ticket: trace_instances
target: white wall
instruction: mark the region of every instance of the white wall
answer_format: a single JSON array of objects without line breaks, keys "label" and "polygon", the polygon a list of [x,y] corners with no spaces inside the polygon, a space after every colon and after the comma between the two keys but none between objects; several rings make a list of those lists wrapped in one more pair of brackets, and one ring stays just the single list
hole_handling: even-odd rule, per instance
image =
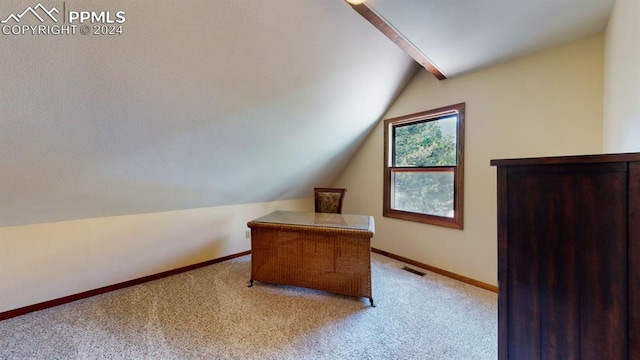
[{"label": "white wall", "polygon": [[602,149],[602,97],[604,36],[598,35],[514,61],[475,72],[461,77],[439,82],[425,71],[419,72],[383,118],[390,118],[461,102],[466,102],[464,231],[382,217],[383,159],[383,130],[381,121],[334,184],[348,188],[344,212],[375,215],[376,233],[371,243],[374,247],[487,283],[497,285],[496,224],[496,170],[489,165],[490,159],[501,158],[598,153]]},{"label": "white wall", "polygon": [[245,237],[246,222],[276,210],[313,211],[312,198],[303,199],[131,215],[87,219],[0,228],[0,312],[6,311],[94,289],[153,274],[242,252],[250,249],[250,240]]},{"label": "white wall", "polygon": [[623,152],[640,152],[640,0],[617,0],[614,7],[606,32],[604,97],[603,142],[603,151],[608,153]]}]

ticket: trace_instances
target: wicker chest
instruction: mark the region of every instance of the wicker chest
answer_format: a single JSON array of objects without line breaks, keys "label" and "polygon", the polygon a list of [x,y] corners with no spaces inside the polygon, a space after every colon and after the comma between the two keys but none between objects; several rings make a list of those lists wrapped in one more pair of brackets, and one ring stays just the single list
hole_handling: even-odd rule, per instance
[{"label": "wicker chest", "polygon": [[370,241],[375,231],[373,216],[337,214],[277,211],[252,221],[247,224],[251,231],[252,267],[250,285],[254,280],[271,283],[298,286],[358,297],[368,297],[373,307],[371,280],[371,252]]}]

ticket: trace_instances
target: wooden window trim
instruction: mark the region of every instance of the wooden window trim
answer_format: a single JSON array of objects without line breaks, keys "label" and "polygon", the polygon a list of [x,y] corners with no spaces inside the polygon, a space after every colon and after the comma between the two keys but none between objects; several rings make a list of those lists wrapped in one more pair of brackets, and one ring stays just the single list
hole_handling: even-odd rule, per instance
[{"label": "wooden window trim", "polygon": [[[464,196],[464,145],[465,103],[459,103],[453,105],[384,120],[384,160],[383,203],[383,216],[417,222],[453,228],[462,230],[464,214],[463,202]],[[390,166],[391,154],[391,127],[445,116],[451,114],[458,114],[457,135],[457,165],[453,167],[407,167],[394,169]],[[393,209],[391,205],[391,182],[392,170],[398,172],[421,171],[449,171],[454,167],[454,217],[452,218],[417,213]]]}]

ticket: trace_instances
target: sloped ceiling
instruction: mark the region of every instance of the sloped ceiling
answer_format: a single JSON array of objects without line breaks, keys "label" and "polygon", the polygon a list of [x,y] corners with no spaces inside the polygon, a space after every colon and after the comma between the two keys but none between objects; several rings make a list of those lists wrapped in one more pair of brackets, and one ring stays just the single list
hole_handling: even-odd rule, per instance
[{"label": "sloped ceiling", "polygon": [[[99,3],[85,0],[41,1],[44,6],[89,11],[126,11],[123,35],[0,35],[0,220],[0,227],[72,219],[268,201],[311,196],[313,186],[330,184],[417,68],[413,61],[341,0],[278,0],[260,1],[238,0],[117,0]],[[31,3],[20,0],[0,2],[0,19],[23,11]],[[21,24],[37,21],[24,17]]]},{"label": "sloped ceiling", "polygon": [[405,39],[418,49],[441,73],[450,78],[481,68],[523,56],[599,33],[605,30],[615,0],[395,0],[366,0],[364,4],[398,32]]}]

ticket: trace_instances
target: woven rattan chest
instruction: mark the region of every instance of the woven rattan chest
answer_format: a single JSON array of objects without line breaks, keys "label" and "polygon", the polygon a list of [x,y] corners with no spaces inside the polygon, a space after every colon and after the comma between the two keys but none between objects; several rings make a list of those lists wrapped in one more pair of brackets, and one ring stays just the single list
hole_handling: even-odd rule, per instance
[{"label": "woven rattan chest", "polygon": [[251,231],[251,244],[252,260],[250,286],[255,281],[304,287],[346,295],[369,298],[372,307],[373,303],[371,280],[371,253],[370,240],[375,233],[373,216],[338,214],[277,211],[252,221],[247,224]]}]

